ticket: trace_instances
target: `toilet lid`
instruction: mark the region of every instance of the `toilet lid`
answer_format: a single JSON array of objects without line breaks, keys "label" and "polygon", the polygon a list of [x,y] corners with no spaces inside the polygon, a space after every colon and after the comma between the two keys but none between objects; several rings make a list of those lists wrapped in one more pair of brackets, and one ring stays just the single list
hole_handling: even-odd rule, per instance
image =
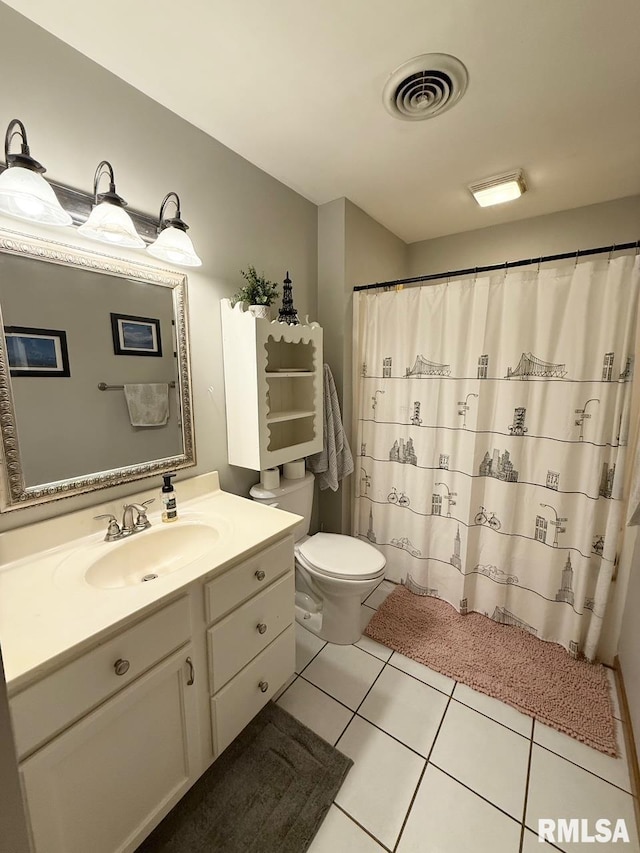
[{"label": "toilet lid", "polygon": [[298,545],[297,551],[303,565],[308,564],[309,568],[314,569],[328,575],[349,579],[366,579],[377,576],[384,568],[387,561],[384,555],[371,545],[353,537],[339,534],[317,533]]}]

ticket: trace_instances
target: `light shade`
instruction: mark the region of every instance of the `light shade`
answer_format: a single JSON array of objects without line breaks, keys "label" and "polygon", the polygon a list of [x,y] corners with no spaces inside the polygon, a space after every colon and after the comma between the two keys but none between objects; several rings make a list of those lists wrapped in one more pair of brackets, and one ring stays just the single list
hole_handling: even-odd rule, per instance
[{"label": "light shade", "polygon": [[504,175],[497,176],[469,186],[470,191],[478,204],[482,207],[486,207],[517,199],[526,191],[526,185],[522,171],[518,170]]},{"label": "light shade", "polygon": [[89,217],[78,229],[79,233],[90,239],[118,246],[134,248],[144,248],[145,244],[136,231],[133,222],[127,212],[121,207],[107,201],[102,201],[93,208]]},{"label": "light shade", "polygon": [[184,231],[172,225],[163,229],[154,243],[147,247],[147,251],[153,256],[173,264],[196,267],[202,266],[202,262],[196,253],[190,238]]},{"label": "light shade", "polygon": [[[174,192],[169,192],[162,201],[158,219],[158,238],[146,249],[152,256],[176,265],[195,267],[201,266],[202,262],[196,253],[191,240],[186,233],[189,227],[182,219],[179,196]],[[176,209],[174,218],[165,218],[166,210],[171,203]]]},{"label": "light shade", "polygon": [[[72,224],[72,218],[61,206],[52,188],[42,176],[45,171],[44,167],[31,157],[25,128],[21,121],[15,119],[10,122],[6,132],[4,149],[7,168],[0,176],[0,212],[15,218],[55,226],[67,226]],[[21,141],[21,153],[9,153],[10,144],[14,136],[18,136]]]}]

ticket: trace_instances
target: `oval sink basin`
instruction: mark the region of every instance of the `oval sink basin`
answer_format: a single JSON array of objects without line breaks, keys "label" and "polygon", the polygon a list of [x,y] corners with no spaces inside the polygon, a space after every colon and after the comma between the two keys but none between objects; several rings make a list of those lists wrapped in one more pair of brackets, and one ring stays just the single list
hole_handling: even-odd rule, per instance
[{"label": "oval sink basin", "polygon": [[175,526],[155,527],[106,546],[108,550],[92,562],[85,574],[85,580],[92,585],[104,589],[132,586],[164,576],[188,565],[201,557],[215,545],[221,537],[216,527],[196,522],[181,522]]}]

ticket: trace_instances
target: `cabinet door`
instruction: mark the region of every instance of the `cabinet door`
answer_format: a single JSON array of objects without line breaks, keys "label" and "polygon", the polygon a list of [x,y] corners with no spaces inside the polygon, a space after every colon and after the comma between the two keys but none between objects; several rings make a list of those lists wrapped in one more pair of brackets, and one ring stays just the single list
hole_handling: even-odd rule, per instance
[{"label": "cabinet door", "polygon": [[21,770],[36,853],[122,853],[134,850],[148,832],[189,787],[197,772],[197,746],[198,742],[196,688],[187,684],[192,670],[186,660],[192,647],[186,646],[48,744],[22,763]]}]

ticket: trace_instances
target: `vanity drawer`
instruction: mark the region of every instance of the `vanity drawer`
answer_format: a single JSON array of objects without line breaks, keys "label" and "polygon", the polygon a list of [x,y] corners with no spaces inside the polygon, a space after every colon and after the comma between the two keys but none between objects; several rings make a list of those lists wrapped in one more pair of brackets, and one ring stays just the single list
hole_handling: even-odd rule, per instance
[{"label": "vanity drawer", "polygon": [[207,622],[211,623],[217,620],[246,600],[260,591],[285,572],[293,568],[294,562],[293,540],[291,536],[243,562],[205,585],[205,601]]},{"label": "vanity drawer", "polygon": [[213,739],[216,757],[222,752],[294,672],[295,662],[295,636],[294,625],[291,625],[249,664],[211,700]]},{"label": "vanity drawer", "polygon": [[247,663],[255,657],[265,648],[289,625],[293,622],[295,597],[294,580],[294,573],[290,571],[287,575],[244,604],[213,627],[207,631],[208,656],[211,692],[215,693],[221,688]]},{"label": "vanity drawer", "polygon": [[[188,641],[191,633],[189,599],[183,597],[55,671],[10,699],[15,739],[18,756],[22,757],[82,716],[128,684],[149,668]],[[127,671],[118,676],[114,667],[119,660],[121,670],[129,664]]]}]

